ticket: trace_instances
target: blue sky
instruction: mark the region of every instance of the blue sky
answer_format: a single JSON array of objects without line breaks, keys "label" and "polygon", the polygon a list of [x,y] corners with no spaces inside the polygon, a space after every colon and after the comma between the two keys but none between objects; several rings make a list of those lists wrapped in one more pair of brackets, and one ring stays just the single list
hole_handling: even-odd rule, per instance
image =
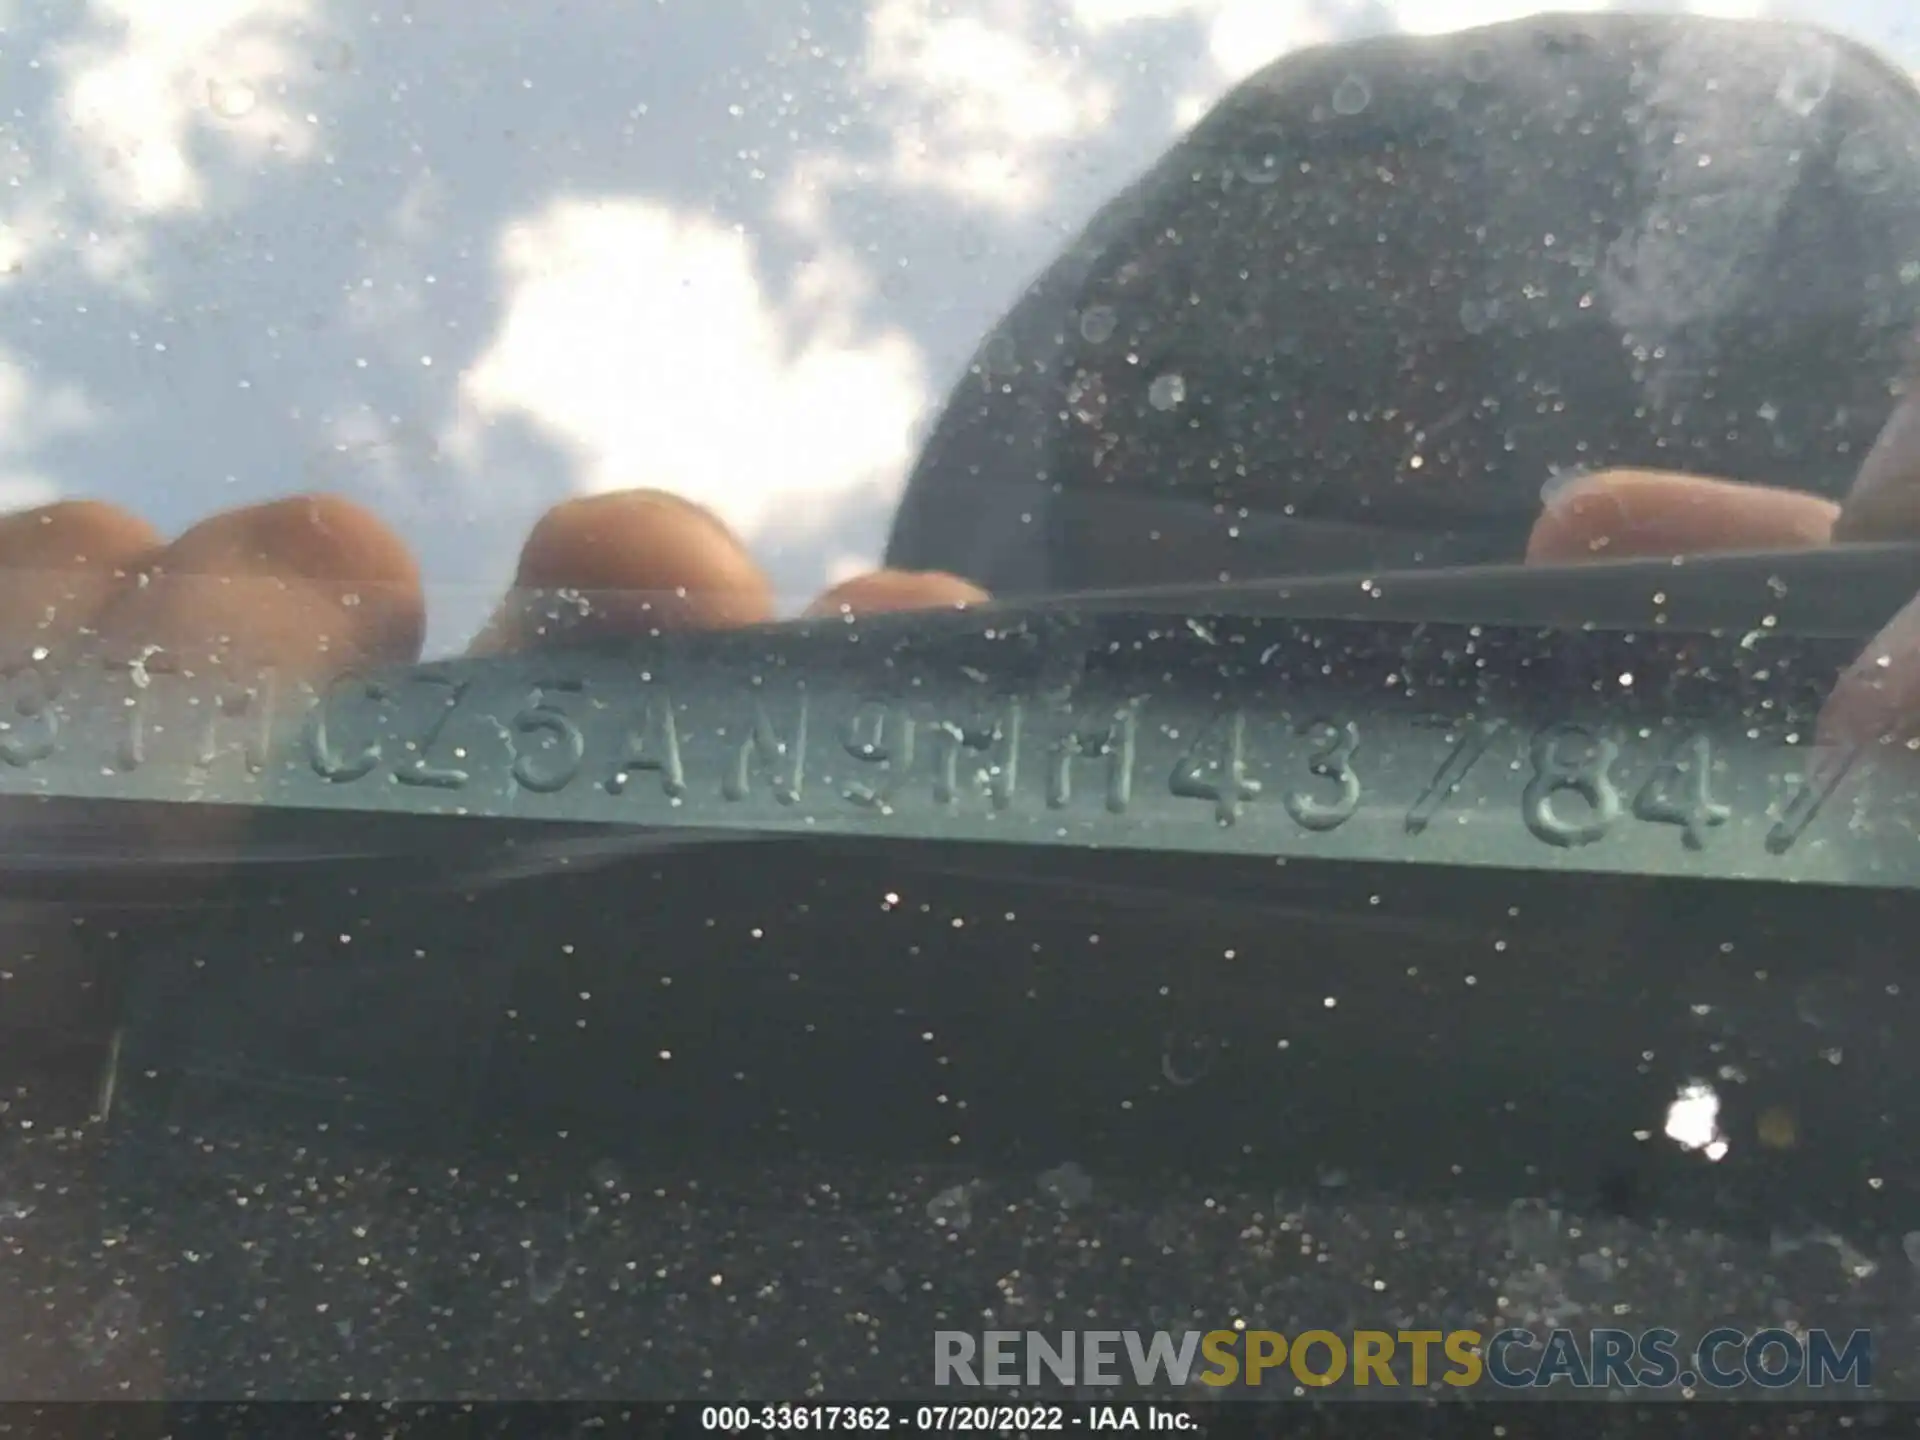
[{"label": "blue sky", "polygon": [[[541,510],[566,494],[640,483],[675,489],[708,503],[746,535],[791,605],[874,558],[920,431],[984,331],[1066,237],[1234,80],[1291,47],[1390,29],[1449,30],[1541,9],[1499,0],[825,0],[774,6],[759,0],[418,0],[409,11],[380,0],[0,0],[0,75],[12,114],[0,139],[0,502],[11,507],[78,493],[117,499],[173,530],[210,510],[304,488],[339,489],[380,509],[420,550],[434,602],[433,645],[460,644],[509,574],[520,536]],[[1819,19],[1920,68],[1920,25],[1908,0],[1728,1],[1652,8]]]}]

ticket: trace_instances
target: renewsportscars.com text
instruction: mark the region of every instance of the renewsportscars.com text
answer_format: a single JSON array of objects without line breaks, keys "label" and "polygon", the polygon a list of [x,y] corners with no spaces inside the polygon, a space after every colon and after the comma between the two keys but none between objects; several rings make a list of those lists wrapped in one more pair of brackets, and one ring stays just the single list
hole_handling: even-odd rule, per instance
[{"label": "renewsportscars.com text", "polygon": [[1840,1337],[1823,1330],[1800,1332],[1771,1327],[1750,1332],[1721,1327],[1689,1344],[1673,1329],[1532,1332],[1514,1328],[1496,1332],[1420,1330],[1305,1331],[1293,1336],[1266,1330],[1025,1332],[936,1332],[935,1384],[964,1387],[1024,1386],[1253,1387],[1491,1387],[1503,1389],[1778,1389],[1794,1387],[1860,1391],[1872,1386],[1873,1336],[1861,1329]]}]

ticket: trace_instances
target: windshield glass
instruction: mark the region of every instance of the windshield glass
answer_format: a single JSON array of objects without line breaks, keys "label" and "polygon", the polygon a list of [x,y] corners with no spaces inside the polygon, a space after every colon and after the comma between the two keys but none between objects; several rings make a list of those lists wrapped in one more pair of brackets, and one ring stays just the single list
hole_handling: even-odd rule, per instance
[{"label": "windshield glass", "polygon": [[0,1398],[770,1401],[1531,1396],[1913,1398],[1920,1227],[1903,940],[1920,911],[1920,34],[1898,0],[1544,11],[1489,1],[998,0],[379,8],[365,0],[0,4],[0,63],[11,84],[0,235],[0,1135]]}]

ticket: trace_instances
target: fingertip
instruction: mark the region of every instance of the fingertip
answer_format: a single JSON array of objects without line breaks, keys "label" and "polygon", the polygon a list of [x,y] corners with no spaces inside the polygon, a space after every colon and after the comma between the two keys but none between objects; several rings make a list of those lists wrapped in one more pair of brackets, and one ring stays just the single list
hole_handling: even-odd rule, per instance
[{"label": "fingertip", "polygon": [[43,568],[88,569],[114,568],[161,544],[160,534],[151,524],[129,511],[106,502],[90,500],[64,500],[0,516],[0,567],[27,569]]},{"label": "fingertip", "polygon": [[159,549],[162,537],[147,521],[115,505],[91,500],[62,501],[0,516],[0,645],[10,651],[26,643],[38,647],[61,646],[92,626],[128,575]]},{"label": "fingertip", "polygon": [[217,513],[190,526],[168,545],[156,568],[169,573],[285,573],[321,582],[364,582],[391,585],[418,584],[418,567],[410,549],[397,533],[369,509],[343,496],[315,493],[289,496]]},{"label": "fingertip", "polygon": [[534,526],[521,552],[515,584],[528,589],[580,588],[593,590],[701,588],[725,580],[767,583],[744,546],[723,521],[705,506],[669,492],[651,489],[628,489],[572,498],[554,505]]},{"label": "fingertip", "polygon": [[1566,488],[1552,499],[1534,523],[1526,549],[1527,563],[1573,563],[1607,557],[1616,537],[1625,527],[1625,509],[1607,475],[1586,478]]},{"label": "fingertip", "polygon": [[416,561],[403,540],[371,511],[343,497],[309,493],[231,510],[201,520],[151,556],[140,584],[124,591],[102,619],[102,631],[115,643],[155,644],[203,655],[324,672],[359,663],[402,663],[417,658],[425,636],[425,602]]},{"label": "fingertip", "polygon": [[1915,599],[1897,613],[1851,665],[1838,678],[1822,710],[1816,732],[1818,743],[1854,747],[1877,743],[1920,728],[1920,599]]},{"label": "fingertip", "polygon": [[472,648],[479,654],[612,635],[641,635],[671,630],[728,628],[770,621],[776,611],[770,581],[726,523],[701,505],[664,491],[636,489],[573,498],[557,504],[536,523],[522,550],[512,591]]},{"label": "fingertip", "polygon": [[828,589],[806,608],[806,617],[869,614],[960,607],[990,602],[988,592],[952,573],[932,571],[920,572],[883,569],[848,579]]},{"label": "fingertip", "polygon": [[1616,470],[1590,475],[1557,493],[1534,524],[1525,552],[1530,564],[1564,564],[1613,559],[1652,558],[1731,551],[1788,550],[1818,547],[1830,542],[1841,507],[1821,497],[1801,492],[1669,472]]},{"label": "fingertip", "polygon": [[1835,540],[1841,543],[1896,540],[1920,535],[1920,393],[1910,388],[1897,403],[1855,477],[1833,531]]}]

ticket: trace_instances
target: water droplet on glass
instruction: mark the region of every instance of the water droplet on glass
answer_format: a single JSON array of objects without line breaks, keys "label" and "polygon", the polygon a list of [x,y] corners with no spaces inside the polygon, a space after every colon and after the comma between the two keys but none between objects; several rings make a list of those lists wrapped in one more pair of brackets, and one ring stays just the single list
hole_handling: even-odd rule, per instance
[{"label": "water droplet on glass", "polygon": [[1087,1172],[1075,1162],[1068,1161],[1041,1174],[1038,1178],[1040,1191],[1063,1209],[1069,1209],[1087,1202],[1093,1194],[1093,1182]]},{"label": "water droplet on glass", "polygon": [[1796,55],[1783,75],[1776,90],[1776,101],[1800,117],[1810,116],[1826,98],[1831,88],[1836,64],[1836,53],[1830,46],[1818,45]]},{"label": "water droplet on glass", "polygon": [[216,80],[209,80],[207,87],[208,106],[223,119],[242,119],[256,107],[258,96],[253,87],[243,82]]},{"label": "water droplet on glass", "polygon": [[1207,1036],[1183,1035],[1173,1032],[1164,1037],[1161,1061],[1161,1074],[1171,1084],[1179,1088],[1196,1084],[1210,1073],[1217,1061],[1217,1045]]},{"label": "water droplet on glass", "polygon": [[1507,1222],[1509,1243],[1516,1258],[1541,1258],[1541,1252],[1558,1249],[1563,1233],[1562,1213],[1543,1199],[1524,1198],[1515,1201],[1508,1207]]},{"label": "water droplet on glass", "polygon": [[1169,411],[1180,405],[1186,397],[1186,389],[1183,377],[1175,372],[1158,376],[1151,383],[1148,394],[1149,403],[1158,411]]},{"label": "water droplet on glass", "polygon": [[1487,84],[1493,77],[1495,69],[1495,61],[1491,48],[1479,46],[1470,50],[1464,58],[1462,70],[1465,77],[1469,82],[1476,84]]},{"label": "water droplet on glass", "polygon": [[1018,374],[1020,370],[1018,353],[1012,335],[1003,332],[992,336],[983,349],[981,359],[982,368],[987,374],[995,376],[1009,376]]},{"label": "water droplet on glass", "polygon": [[1366,109],[1371,99],[1371,90],[1367,81],[1357,74],[1349,73],[1335,87],[1332,98],[1332,107],[1336,114],[1343,116],[1357,115]]},{"label": "water droplet on glass", "polygon": [[97,1367],[105,1363],[111,1354],[123,1346],[139,1323],[140,1307],[134,1295],[117,1287],[99,1301],[75,1332],[75,1343],[88,1367]]},{"label": "water droplet on glass", "polygon": [[1082,338],[1089,344],[1103,344],[1112,337],[1118,327],[1118,316],[1113,307],[1098,305],[1088,309],[1082,314],[1079,327]]},{"label": "water droplet on glass", "polygon": [[1276,126],[1260,126],[1249,134],[1247,146],[1241,153],[1235,165],[1235,172],[1246,182],[1257,185],[1271,185],[1279,179],[1284,147],[1284,135]]},{"label": "water droplet on glass", "polygon": [[1490,299],[1485,300],[1469,297],[1461,302],[1459,313],[1460,322],[1469,335],[1478,335],[1484,333],[1498,317],[1500,310],[1499,301]]},{"label": "water droplet on glass", "polygon": [[1604,1281],[1612,1279],[1619,1269],[1624,1268],[1624,1260],[1617,1256],[1600,1252],[1590,1252],[1579,1255],[1574,1264],[1581,1273],[1594,1279]]},{"label": "water droplet on glass", "polygon": [[611,1192],[620,1189],[624,1182],[624,1177],[618,1163],[609,1158],[603,1158],[592,1165],[590,1173],[593,1184],[601,1190]]},{"label": "water droplet on glass", "polygon": [[1902,1240],[1902,1248],[1910,1264],[1920,1269],[1920,1231],[1906,1232]]},{"label": "water droplet on glass", "polygon": [[1081,372],[1070,385],[1067,396],[1070,412],[1081,424],[1098,425],[1104,420],[1106,408],[1106,396],[1099,377]]},{"label": "water droplet on glass", "polygon": [[1569,489],[1587,476],[1590,472],[1585,466],[1554,468],[1540,488],[1540,499],[1543,506],[1549,507]]},{"label": "water droplet on glass", "polygon": [[345,71],[351,67],[354,54],[351,44],[342,38],[319,41],[314,54],[314,68],[323,72],[336,73]]},{"label": "water droplet on glass", "polygon": [[1816,979],[1808,982],[1797,990],[1794,997],[1794,1008],[1796,1016],[1801,1023],[1813,1029],[1830,1030],[1847,1023],[1849,1017],[1842,990],[1832,982]]},{"label": "water droplet on glass", "polygon": [[547,1305],[564,1289],[572,1261],[572,1226],[568,1214],[529,1215],[523,1247],[525,1253],[527,1294],[536,1305]]},{"label": "water droplet on glass", "polygon": [[[1870,1279],[1878,1271],[1879,1265],[1843,1235],[1825,1228],[1816,1228],[1801,1236],[1795,1236],[1775,1230],[1770,1241],[1770,1254],[1776,1259],[1803,1250],[1821,1248],[1831,1251],[1843,1272],[1852,1280]],[[1911,1234],[1903,1240],[1903,1248],[1911,1260],[1913,1252]]]},{"label": "water droplet on glass", "polygon": [[926,1215],[936,1226],[953,1231],[965,1231],[971,1224],[971,1185],[961,1184],[942,1190],[929,1201],[926,1207]]},{"label": "water droplet on glass", "polygon": [[1855,131],[1842,141],[1836,156],[1836,167],[1860,189],[1869,193],[1878,193],[1888,188],[1891,182],[1887,160],[1876,138],[1863,131]]}]

